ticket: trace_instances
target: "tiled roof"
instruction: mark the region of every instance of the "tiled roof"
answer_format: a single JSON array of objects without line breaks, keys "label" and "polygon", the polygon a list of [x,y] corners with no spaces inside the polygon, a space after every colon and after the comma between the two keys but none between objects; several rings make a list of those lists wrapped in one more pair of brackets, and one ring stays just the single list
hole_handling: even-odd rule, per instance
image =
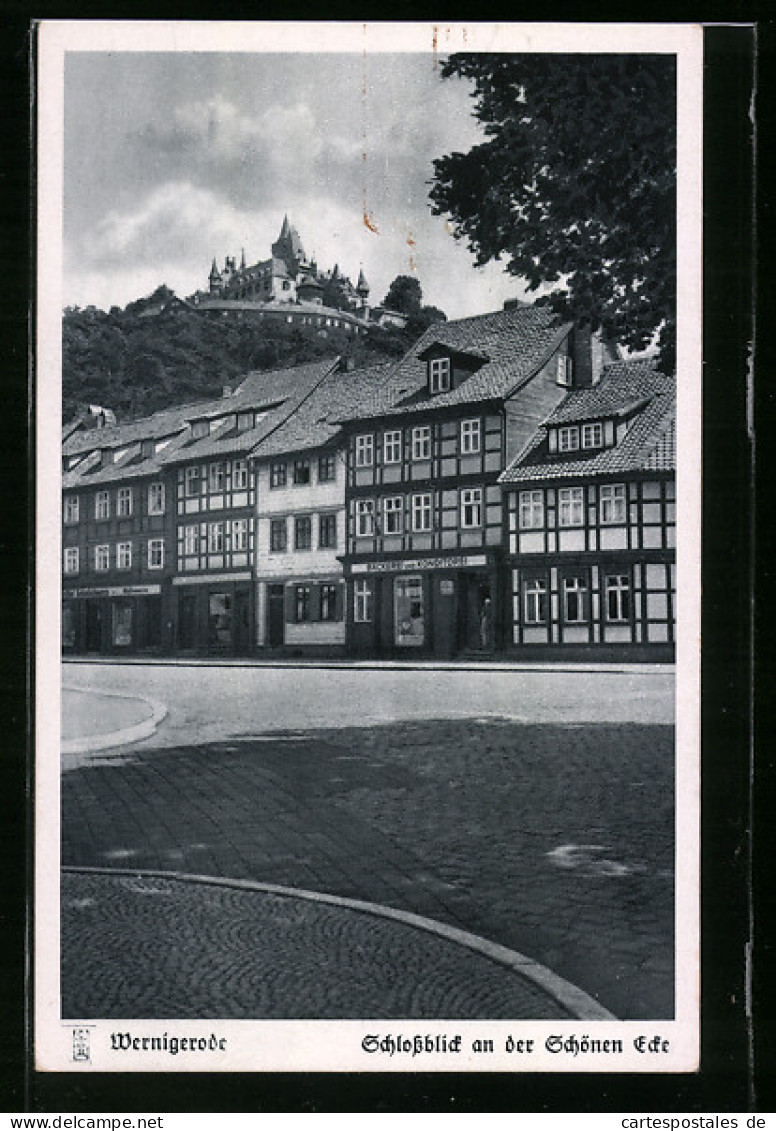
[{"label": "tiled roof", "polygon": [[[92,428],[74,433],[63,445],[63,455],[74,455],[103,448],[121,448],[143,439],[158,439],[173,435],[184,427],[194,405],[185,405],[159,411],[151,416],[138,420],[124,422],[99,428]],[[198,408],[213,402],[201,402]]]},{"label": "tiled roof", "polygon": [[66,488],[84,487],[128,481],[155,476],[161,474],[165,457],[184,443],[187,433],[184,427],[161,451],[145,456],[141,452],[140,441],[134,442],[119,458],[108,464],[103,466],[97,452],[87,455],[77,467],[63,473],[62,486]]},{"label": "tiled roof", "polygon": [[338,359],[328,359],[288,369],[251,373],[233,396],[222,399],[219,413],[209,413],[210,416],[236,413],[252,409],[266,412],[254,428],[239,432],[230,420],[221,423],[206,437],[196,440],[187,438],[185,442],[161,454],[162,464],[177,463],[195,459],[249,452],[296,411],[305,399],[338,363]]},{"label": "tiled roof", "polygon": [[252,454],[258,459],[320,447],[330,441],[340,430],[337,421],[344,415],[356,411],[363,400],[391,369],[390,362],[350,371],[334,370],[323,380],[293,414],[266,439],[260,442]]},{"label": "tiled roof", "polygon": [[297,300],[285,303],[281,301],[265,301],[245,299],[232,299],[227,298],[203,299],[194,309],[201,311],[238,311],[269,314],[281,317],[288,315],[308,315],[333,318],[360,325],[365,324],[365,320],[354,313],[312,302]]},{"label": "tiled roof", "polygon": [[[608,366],[597,386],[571,392],[538,430],[523,450],[502,474],[499,482],[509,483],[648,470],[668,471],[675,469],[675,380],[657,372],[652,361],[618,361]],[[633,417],[622,440],[613,447],[558,455],[550,454],[548,448],[548,425],[616,416],[632,410]],[[591,411],[596,403],[599,411]]]},{"label": "tiled roof", "polygon": [[[347,419],[360,419],[422,411],[504,398],[512,393],[537,372],[569,333],[571,323],[561,323],[546,307],[525,306],[454,321],[434,323],[365,400],[359,411]],[[432,396],[427,395],[427,367],[421,356],[433,345],[448,347],[451,351],[489,359],[454,390]]]}]

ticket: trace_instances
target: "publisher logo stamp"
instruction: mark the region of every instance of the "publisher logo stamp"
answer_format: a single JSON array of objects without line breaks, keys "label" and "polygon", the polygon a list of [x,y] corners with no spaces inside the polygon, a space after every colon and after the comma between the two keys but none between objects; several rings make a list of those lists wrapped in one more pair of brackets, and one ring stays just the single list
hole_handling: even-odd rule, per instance
[{"label": "publisher logo stamp", "polygon": [[90,1062],[90,1032],[88,1028],[75,1028],[72,1033],[72,1060],[75,1062]]}]

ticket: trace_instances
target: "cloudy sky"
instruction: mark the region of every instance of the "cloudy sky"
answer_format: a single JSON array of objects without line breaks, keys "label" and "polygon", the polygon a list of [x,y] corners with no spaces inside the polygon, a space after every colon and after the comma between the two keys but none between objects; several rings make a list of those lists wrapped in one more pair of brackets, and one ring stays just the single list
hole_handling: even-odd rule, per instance
[{"label": "cloudy sky", "polygon": [[354,280],[363,264],[375,303],[381,301],[396,274],[417,274],[425,299],[453,317],[499,308],[505,298],[522,294],[519,285],[496,264],[477,270],[465,245],[454,240],[443,217],[432,217],[427,198],[433,158],[456,149],[466,150],[480,138],[466,81],[442,79],[433,53],[377,54],[281,54],[78,52],[65,55],[64,296],[65,304],[123,305],[165,283],[183,296],[205,286],[211,262],[244,250],[249,263],[268,257],[286,212],[299,231],[306,251],[324,268],[337,263]]}]

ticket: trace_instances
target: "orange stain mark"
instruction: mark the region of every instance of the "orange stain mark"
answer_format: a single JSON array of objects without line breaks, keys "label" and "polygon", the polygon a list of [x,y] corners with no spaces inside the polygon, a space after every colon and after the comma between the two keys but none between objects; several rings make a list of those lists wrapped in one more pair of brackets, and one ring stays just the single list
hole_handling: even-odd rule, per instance
[{"label": "orange stain mark", "polygon": [[379,230],[374,221],[372,213],[368,212],[364,207],[363,214],[363,222],[366,228],[375,234],[380,234]]},{"label": "orange stain mark", "polygon": [[438,59],[437,55],[438,43],[438,29],[436,25],[432,28],[432,42],[433,64],[434,71],[438,68]]}]

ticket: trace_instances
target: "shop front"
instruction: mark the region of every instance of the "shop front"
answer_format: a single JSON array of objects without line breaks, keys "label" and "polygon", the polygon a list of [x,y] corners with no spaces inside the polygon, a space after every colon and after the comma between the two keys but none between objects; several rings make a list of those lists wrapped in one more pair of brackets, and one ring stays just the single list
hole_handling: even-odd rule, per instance
[{"label": "shop front", "polygon": [[62,614],[62,645],[64,654],[96,654],[100,655],[150,653],[161,651],[169,646],[168,634],[165,629],[164,598],[161,584],[67,589],[63,591]]},{"label": "shop front", "polygon": [[253,590],[251,574],[246,570],[244,573],[198,578],[195,582],[187,578],[174,577],[173,628],[176,651],[184,653],[243,656],[253,652]]},{"label": "shop front", "polygon": [[345,566],[348,583],[348,650],[354,654],[410,658],[414,655],[432,655],[444,658],[463,655],[487,655],[499,646],[498,617],[500,606],[500,573],[495,552],[438,555],[351,562]]}]

